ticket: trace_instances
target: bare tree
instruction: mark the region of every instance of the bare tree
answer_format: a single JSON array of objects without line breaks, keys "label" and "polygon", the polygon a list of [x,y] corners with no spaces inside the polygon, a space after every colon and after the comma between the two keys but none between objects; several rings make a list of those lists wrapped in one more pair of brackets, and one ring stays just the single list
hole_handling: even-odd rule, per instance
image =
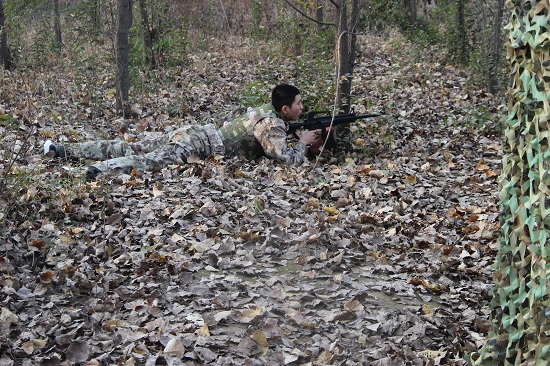
[{"label": "bare tree", "polygon": [[59,53],[62,47],[62,41],[61,24],[60,17],[59,0],[53,0],[54,16],[54,24],[55,44],[56,48]]},{"label": "bare tree", "polygon": [[153,31],[149,24],[149,18],[147,10],[147,4],[146,0],[139,0],[139,3],[141,15],[141,19],[143,31],[143,35],[145,48],[147,53],[147,57],[150,57],[150,64],[151,69],[157,69],[157,64],[153,47]]},{"label": "bare tree", "polygon": [[457,14],[456,12],[457,20],[457,25],[458,47],[458,61],[462,64],[466,64],[468,60],[468,39],[466,31],[465,18],[465,0],[457,0]]},{"label": "bare tree", "polygon": [[101,17],[100,15],[101,11],[100,4],[100,0],[92,0],[92,12],[91,10],[92,18],[92,23],[95,29],[99,30],[101,26]]},{"label": "bare tree", "polygon": [[316,0],[316,20],[318,24],[318,30],[321,30],[323,26],[324,18],[324,14],[325,0]]},{"label": "bare tree", "polygon": [[[285,0],[289,5],[305,17],[310,20],[322,25],[327,25],[335,27],[335,57],[336,73],[338,77],[335,109],[345,113],[349,113],[351,105],[351,96],[353,69],[356,52],[357,25],[359,14],[359,0],[329,0],[330,4],[334,7],[335,21],[330,23],[320,21],[308,15],[289,0]],[[343,144],[346,150],[351,149],[351,143],[349,131],[349,126],[343,126],[337,130],[336,136],[338,141]]]},{"label": "bare tree", "polygon": [[13,66],[12,56],[7,42],[7,33],[5,25],[5,16],[3,4],[3,0],[0,0],[0,58],[2,61],[4,68],[8,70],[11,70]]},{"label": "bare tree", "polygon": [[132,0],[117,0],[117,24],[116,47],[116,60],[117,64],[116,85],[116,108],[118,113],[122,113],[125,118],[128,115],[130,110],[129,105],[129,89],[130,85],[129,78],[129,53],[130,49],[129,44],[129,32],[132,22]]},{"label": "bare tree", "polygon": [[410,21],[413,26],[416,25],[417,21],[417,0],[409,0],[410,19]]}]

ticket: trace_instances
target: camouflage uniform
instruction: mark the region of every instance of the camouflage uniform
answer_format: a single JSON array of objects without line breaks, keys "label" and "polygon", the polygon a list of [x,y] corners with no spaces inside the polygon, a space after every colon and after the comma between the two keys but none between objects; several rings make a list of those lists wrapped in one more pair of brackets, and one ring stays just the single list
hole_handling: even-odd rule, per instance
[{"label": "camouflage uniform", "polygon": [[136,143],[131,143],[120,140],[108,140],[69,144],[63,146],[66,156],[85,158],[100,161],[92,166],[104,173],[115,171],[129,172],[133,168],[140,170],[157,170],[169,164],[185,164],[189,156],[194,155],[204,158],[211,154],[219,154],[229,156],[239,152],[243,152],[249,155],[256,156],[264,154],[276,160],[291,165],[298,165],[303,162],[307,147],[299,141],[293,146],[287,144],[287,135],[288,125],[275,113],[270,105],[265,105],[254,109],[250,109],[243,115],[225,123],[219,128],[212,124],[200,126],[194,125],[182,127],[165,135],[153,137],[148,137]]}]

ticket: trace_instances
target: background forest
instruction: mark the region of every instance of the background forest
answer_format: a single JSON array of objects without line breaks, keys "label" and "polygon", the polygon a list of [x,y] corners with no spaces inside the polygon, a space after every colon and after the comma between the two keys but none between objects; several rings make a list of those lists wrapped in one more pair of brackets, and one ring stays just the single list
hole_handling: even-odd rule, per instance
[{"label": "background forest", "polygon": [[[463,365],[465,355],[481,347],[488,332],[488,299],[499,232],[496,178],[499,174],[506,77],[503,43],[507,15],[502,0],[407,0],[313,1],[209,0],[201,1],[133,0],[129,33],[127,109],[119,105],[117,52],[118,10],[123,0],[40,1],[0,0],[0,54],[5,68],[0,73],[0,289],[0,365],[191,365],[214,364],[265,365],[282,364]],[[55,162],[41,156],[44,140],[70,142],[112,138],[138,139],[149,133],[166,132],[182,124],[220,121],[246,107],[267,102],[271,88],[281,81],[299,86],[309,110],[332,111],[337,101],[337,86],[350,81],[350,106],[356,112],[383,112],[385,116],[351,125],[350,151],[324,155],[299,167],[286,167],[265,159],[213,158],[153,173],[137,172],[91,183],[67,169],[86,162]],[[352,68],[337,78],[339,28],[343,8],[346,12]]]}]

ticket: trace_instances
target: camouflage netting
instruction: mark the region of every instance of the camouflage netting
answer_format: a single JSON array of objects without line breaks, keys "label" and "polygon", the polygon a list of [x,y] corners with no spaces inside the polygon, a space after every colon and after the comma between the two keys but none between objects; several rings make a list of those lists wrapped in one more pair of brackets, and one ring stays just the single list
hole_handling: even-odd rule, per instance
[{"label": "camouflage netting", "polygon": [[507,57],[510,63],[511,81],[509,104],[509,114],[506,120],[506,144],[502,175],[500,179],[501,215],[501,226],[502,234],[499,253],[496,260],[496,284],[493,293],[491,320],[493,331],[489,333],[486,343],[479,353],[472,354],[472,363],[479,365],[548,365],[550,360],[550,301],[549,297],[550,249],[547,240],[550,229],[550,162],[548,118],[549,112],[550,60],[549,56],[550,40],[549,18],[550,8],[549,0],[508,0],[507,5],[512,11],[510,22],[507,27],[509,34]]}]

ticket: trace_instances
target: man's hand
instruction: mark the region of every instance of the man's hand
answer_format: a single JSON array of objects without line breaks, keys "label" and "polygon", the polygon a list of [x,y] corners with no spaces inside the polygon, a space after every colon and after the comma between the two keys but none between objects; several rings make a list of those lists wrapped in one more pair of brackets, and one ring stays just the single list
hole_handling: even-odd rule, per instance
[{"label": "man's hand", "polygon": [[309,151],[310,153],[315,155],[319,155],[322,151],[321,149],[324,143],[324,142],[321,135],[319,135],[319,137],[313,142],[309,145]]},{"label": "man's hand", "polygon": [[317,141],[317,140],[321,140],[322,143],[321,133],[321,129],[316,129],[318,130],[308,130],[303,132],[299,140],[301,142],[306,145],[311,145]]}]

